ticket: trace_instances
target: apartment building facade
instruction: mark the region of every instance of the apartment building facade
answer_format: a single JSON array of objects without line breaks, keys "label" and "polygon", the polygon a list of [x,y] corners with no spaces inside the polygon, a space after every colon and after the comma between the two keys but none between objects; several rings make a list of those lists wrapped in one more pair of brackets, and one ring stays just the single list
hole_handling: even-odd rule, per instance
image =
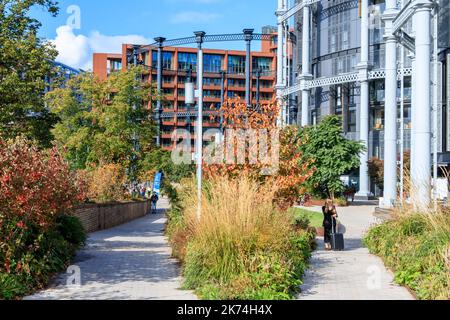
[{"label": "apartment building facade", "polygon": [[[168,151],[174,148],[176,142],[172,140],[172,134],[177,129],[186,129],[190,127],[192,139],[195,140],[194,130],[197,119],[194,106],[187,106],[185,102],[185,85],[188,75],[191,75],[192,81],[197,83],[197,49],[186,47],[164,47],[162,54],[162,93],[164,97],[162,104],[162,116],[160,132],[161,146]],[[221,103],[229,98],[239,97],[245,102],[246,84],[245,74],[246,66],[246,51],[208,49],[204,48],[203,52],[204,56],[204,77],[203,81],[204,107],[203,127],[205,131],[212,128],[220,128],[219,117],[212,117],[220,109]],[[251,51],[251,83],[251,102],[254,106],[258,103],[267,103],[275,100],[276,66],[276,52],[272,46],[262,45],[262,51]],[[93,57],[93,72],[101,79],[106,79],[111,73],[126,70],[130,63],[128,57],[133,55],[134,46],[129,44],[123,44],[121,54],[95,53]],[[157,48],[150,46],[140,46],[139,62],[149,71],[143,75],[143,80],[157,87]]]}]

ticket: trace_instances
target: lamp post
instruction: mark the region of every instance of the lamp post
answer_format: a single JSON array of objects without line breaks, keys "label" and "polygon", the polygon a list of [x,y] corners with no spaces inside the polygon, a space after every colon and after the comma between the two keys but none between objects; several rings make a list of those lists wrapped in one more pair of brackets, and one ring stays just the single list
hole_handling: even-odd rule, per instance
[{"label": "lamp post", "polygon": [[205,32],[201,31],[193,33],[195,34],[198,47],[197,72],[198,90],[198,115],[197,126],[196,141],[197,149],[196,147],[197,169],[197,194],[198,200],[197,217],[199,221],[201,219],[202,199],[202,175],[203,153],[203,86],[203,71],[204,67],[203,62],[203,52],[202,45],[204,40]]},{"label": "lamp post", "polygon": [[247,106],[248,108],[251,104],[251,41],[252,41],[254,37],[253,36],[254,29],[244,29],[243,32],[245,36],[246,46],[246,58],[245,71],[246,87],[246,91],[245,98]]},{"label": "lamp post", "polygon": [[[161,94],[162,88],[162,71],[163,73],[162,66],[163,44],[166,39],[162,37],[157,37],[159,38],[155,38],[155,40],[158,44],[157,59],[157,90],[159,95]],[[157,99],[157,104],[155,118],[157,125],[157,132],[156,143],[159,148],[161,145],[161,114],[162,112],[161,99]]]},{"label": "lamp post", "polygon": [[[185,86],[185,92],[186,114],[186,121],[187,131],[189,132],[189,136],[190,136],[191,130],[191,123],[190,106],[195,104],[195,91],[194,84],[192,80],[192,64],[187,72],[187,76]],[[191,148],[191,139],[189,143],[189,144]]]},{"label": "lamp post", "polygon": [[260,82],[261,72],[261,68],[257,68],[256,73],[256,98],[257,108],[259,108],[260,102]]},{"label": "lamp post", "polygon": [[220,73],[221,75],[221,86],[220,105],[220,109],[221,107],[220,114],[220,128],[222,137],[220,138],[223,138],[224,130],[224,115],[222,109],[224,102],[225,96],[224,98],[225,92],[225,76],[226,72],[222,70]]}]

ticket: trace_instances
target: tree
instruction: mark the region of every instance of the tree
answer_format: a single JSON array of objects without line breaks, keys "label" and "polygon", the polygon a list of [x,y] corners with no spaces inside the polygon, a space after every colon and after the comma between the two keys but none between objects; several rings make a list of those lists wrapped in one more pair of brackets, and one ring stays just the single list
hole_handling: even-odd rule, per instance
[{"label": "tree", "polygon": [[369,160],[368,165],[368,170],[369,176],[376,185],[382,190],[383,190],[384,186],[384,161],[376,157],[373,157]]},{"label": "tree", "polygon": [[[380,159],[377,157],[373,157],[368,161],[369,176],[376,185],[382,190],[384,189],[384,160]],[[407,177],[411,174],[410,170],[411,154],[409,149],[404,152],[403,163],[404,163],[403,170],[403,174],[406,179],[404,181],[404,190],[405,194],[410,194],[410,187],[411,181]],[[400,176],[401,171],[399,166],[396,173]],[[398,161],[400,161],[400,155],[398,155]]]},{"label": "tree", "polygon": [[333,199],[336,193],[343,191],[344,187],[340,179],[340,176],[351,170],[359,167],[360,163],[359,155],[364,149],[363,144],[357,141],[351,141],[345,138],[342,131],[342,122],[340,117],[336,116],[328,116],[316,126],[306,127],[299,132],[300,138],[303,142],[300,149],[306,159],[310,161],[310,168],[315,171],[307,181],[313,189],[325,192]]},{"label": "tree", "polygon": [[127,71],[111,75],[107,80],[102,81],[92,74],[86,73],[70,80],[64,88],[56,89],[46,95],[46,100],[53,114],[59,117],[61,121],[56,125],[53,131],[57,145],[62,148],[73,169],[84,169],[92,165],[97,166],[113,163],[121,164],[126,168],[130,168],[129,175],[130,181],[137,178],[137,164],[144,154],[154,148],[155,127],[152,120],[152,111],[147,106],[149,101],[158,97],[149,84],[141,82],[142,68],[136,67]]},{"label": "tree", "polygon": [[[249,130],[246,134],[255,135],[245,143],[245,164],[232,164],[224,163],[208,165],[204,165],[205,177],[227,176],[231,178],[238,178],[243,175],[247,175],[265,184],[278,186],[274,201],[280,209],[288,209],[294,204],[305,187],[305,182],[312,173],[299,148],[303,142],[299,137],[297,128],[289,127],[279,130],[277,123],[280,108],[276,102],[263,104],[257,109],[248,108],[247,104],[238,98],[226,101],[220,110],[223,115],[225,129],[242,130]],[[258,157],[257,161],[250,161],[250,155],[260,155],[263,138],[260,130],[267,132],[267,137],[278,138],[277,143],[278,147],[276,151],[269,141],[268,159],[262,159]],[[235,155],[239,148],[236,136],[231,141]],[[272,167],[276,157],[278,161],[275,172]],[[227,135],[224,139],[231,139]]]},{"label": "tree", "polygon": [[50,131],[57,119],[46,109],[43,97],[46,84],[44,78],[54,76],[54,69],[52,61],[56,58],[57,52],[51,44],[41,39],[36,35],[42,23],[28,16],[32,7],[37,6],[45,8],[51,15],[56,16],[58,12],[57,2],[52,0],[29,0],[25,1],[9,0],[0,0],[0,134],[7,138],[15,137],[23,134],[32,139],[38,140],[41,147],[51,146],[52,137]]}]

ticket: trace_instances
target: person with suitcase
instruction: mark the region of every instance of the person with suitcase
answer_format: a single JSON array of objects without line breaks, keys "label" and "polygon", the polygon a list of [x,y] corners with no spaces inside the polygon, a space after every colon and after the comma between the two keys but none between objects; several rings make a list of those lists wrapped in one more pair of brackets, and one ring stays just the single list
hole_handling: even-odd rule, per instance
[{"label": "person with suitcase", "polygon": [[150,199],[152,204],[152,208],[151,212],[152,214],[156,214],[157,212],[157,203],[159,199],[158,194],[155,192],[154,191]]},{"label": "person with suitcase", "polygon": [[332,250],[332,235],[336,233],[336,229],[337,223],[336,219],[338,216],[336,208],[332,200],[328,199],[322,209],[324,216],[323,226],[324,228],[324,234],[325,250]]}]

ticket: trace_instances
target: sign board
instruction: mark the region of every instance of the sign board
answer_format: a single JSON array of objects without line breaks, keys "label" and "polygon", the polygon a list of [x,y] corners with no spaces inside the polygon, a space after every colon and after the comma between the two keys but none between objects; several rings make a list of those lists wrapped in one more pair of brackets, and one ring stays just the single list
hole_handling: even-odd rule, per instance
[{"label": "sign board", "polygon": [[195,91],[194,87],[194,83],[185,83],[185,103],[187,104],[191,104],[191,105],[195,104],[195,95],[194,91]]},{"label": "sign board", "polygon": [[346,175],[348,176],[341,176],[340,179],[344,185],[348,187],[349,185],[350,187],[350,176]]},{"label": "sign board", "polygon": [[163,174],[162,172],[158,172],[155,176],[154,182],[153,185],[153,192],[154,192],[160,197],[162,182],[163,178]]},{"label": "sign board", "polygon": [[447,198],[449,190],[448,181],[446,178],[438,178],[437,181],[436,185],[437,193],[437,197],[439,200],[443,200]]}]

